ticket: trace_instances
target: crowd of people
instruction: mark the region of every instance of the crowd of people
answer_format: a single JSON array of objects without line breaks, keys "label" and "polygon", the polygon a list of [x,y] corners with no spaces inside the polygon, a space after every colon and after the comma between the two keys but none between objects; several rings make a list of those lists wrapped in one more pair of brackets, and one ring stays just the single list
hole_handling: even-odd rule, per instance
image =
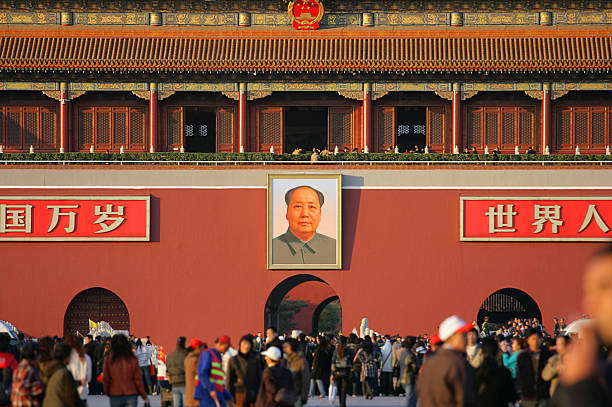
[{"label": "crowd of people", "polygon": [[62,339],[46,337],[26,341],[21,335],[17,344],[12,347],[8,336],[0,336],[0,407],[84,407],[90,394],[106,394],[112,407],[136,407],[138,395],[149,405],[149,395],[160,392],[162,407],[302,407],[313,397],[333,399],[337,396],[340,407],[346,407],[348,397],[403,396],[407,407],[485,406],[566,407],[600,407],[612,405],[612,364],[610,356],[612,341],[612,247],[594,256],[584,280],[584,302],[591,319],[578,334],[564,335],[564,319],[554,319],[553,335],[549,335],[538,319],[515,319],[503,325],[492,324],[486,318],[481,326],[466,322],[454,314],[441,322],[436,335],[406,336],[374,335],[361,338],[356,335],[307,336],[298,331],[282,336],[271,326],[264,335],[243,335],[234,349],[229,336],[219,336],[211,348],[196,338],[188,342],[185,337],[179,337],[174,351],[166,356],[164,348],[151,345],[150,341],[118,334],[109,339],[70,335]]}]

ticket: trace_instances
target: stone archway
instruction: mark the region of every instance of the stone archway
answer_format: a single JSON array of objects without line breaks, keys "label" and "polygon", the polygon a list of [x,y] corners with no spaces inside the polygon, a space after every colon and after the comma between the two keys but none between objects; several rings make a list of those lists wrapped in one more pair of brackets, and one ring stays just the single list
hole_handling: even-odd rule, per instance
[{"label": "stone archway", "polygon": [[503,324],[515,318],[528,319],[536,318],[542,322],[542,315],[539,307],[536,302],[530,295],[523,291],[515,288],[505,288],[494,292],[483,301],[478,312],[477,323],[481,326],[485,316],[489,316],[489,322],[497,324]]},{"label": "stone archway", "polygon": [[120,330],[129,331],[130,325],[130,319],[128,310],[121,298],[111,291],[100,287],[94,287],[82,291],[75,296],[70,303],[65,313],[64,320],[64,335],[79,333],[85,336],[89,331],[89,320],[96,322],[105,321],[109,323],[113,329]]},{"label": "stone archway", "polygon": [[[318,277],[308,274],[299,274],[288,278],[280,282],[272,291],[267,299],[264,314],[264,328],[273,327],[279,328],[280,324],[280,308],[281,304],[290,291],[304,283],[313,282],[320,283],[329,286],[327,282]],[[323,302],[318,301],[314,303],[315,307],[312,320],[313,322],[312,328],[318,328],[318,320],[323,309],[331,302],[339,299],[332,288],[330,291],[331,296],[323,300]],[[317,330],[312,331],[317,333]]]}]

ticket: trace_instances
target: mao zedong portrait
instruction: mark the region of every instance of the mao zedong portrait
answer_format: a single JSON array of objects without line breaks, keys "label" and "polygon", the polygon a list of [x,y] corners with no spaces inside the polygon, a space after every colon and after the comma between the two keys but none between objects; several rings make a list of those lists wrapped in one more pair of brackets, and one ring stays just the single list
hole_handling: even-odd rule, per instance
[{"label": "mao zedong portrait", "polygon": [[310,186],[298,186],[287,191],[285,195],[285,201],[287,205],[286,218],[288,222],[288,230],[283,234],[278,236],[272,240],[273,264],[336,264],[336,239],[316,232],[321,220],[322,208],[324,204],[324,194]]}]

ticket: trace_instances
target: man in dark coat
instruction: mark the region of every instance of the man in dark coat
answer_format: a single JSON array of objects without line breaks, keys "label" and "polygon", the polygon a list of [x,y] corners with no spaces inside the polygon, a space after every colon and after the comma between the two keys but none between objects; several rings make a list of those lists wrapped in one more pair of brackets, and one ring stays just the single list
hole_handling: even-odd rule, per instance
[{"label": "man in dark coat", "polygon": [[264,347],[264,351],[270,348],[271,347],[275,347],[281,350],[282,353],[282,342],[279,337],[278,333],[275,327],[269,327],[266,331],[266,341]]},{"label": "man in dark coat", "polygon": [[472,371],[465,357],[467,342],[466,333],[472,329],[472,325],[468,324],[457,316],[451,316],[440,324],[438,336],[445,344],[435,354],[427,359],[417,380],[416,388],[419,400],[419,407],[475,407],[477,404]]},{"label": "man in dark coat", "polygon": [[91,380],[89,384],[89,395],[95,395],[99,394],[98,387],[97,377],[96,372],[97,361],[95,358],[95,353],[97,344],[94,340],[92,335],[87,335],[84,340],[84,347],[85,351],[89,356],[91,360],[92,371]]},{"label": "man in dark coat", "polygon": [[183,407],[185,395],[185,366],[184,362],[188,352],[186,348],[186,338],[182,336],[178,338],[176,349],[166,357],[166,367],[169,381],[172,386],[173,407]]},{"label": "man in dark coat", "polygon": [[291,371],[281,365],[282,354],[280,349],[275,347],[271,347],[263,353],[266,361],[267,367],[264,371],[256,402],[254,407],[286,407],[295,404],[295,397],[294,386]]},{"label": "man in dark coat", "polygon": [[517,359],[517,377],[522,397],[522,406],[529,407],[547,407],[550,391],[550,382],[544,381],[542,377],[542,372],[552,354],[548,349],[542,347],[542,335],[539,329],[533,327],[527,334],[528,349],[521,353]]}]

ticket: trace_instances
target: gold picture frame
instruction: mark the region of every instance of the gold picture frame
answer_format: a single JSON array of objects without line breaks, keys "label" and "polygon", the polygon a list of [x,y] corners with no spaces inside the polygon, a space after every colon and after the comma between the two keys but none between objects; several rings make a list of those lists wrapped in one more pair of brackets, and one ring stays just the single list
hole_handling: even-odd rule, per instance
[{"label": "gold picture frame", "polygon": [[[271,270],[342,269],[342,174],[269,174],[267,181],[267,268]],[[320,208],[320,218],[313,233],[316,234],[306,242],[301,241],[291,232],[291,227],[286,217],[287,210],[286,195],[290,189],[304,186],[323,194],[324,202]],[[310,262],[318,259],[331,258],[330,252],[332,245],[335,249],[335,261],[322,263]],[[327,230],[333,230],[332,226],[335,226],[335,233],[328,236],[319,232],[319,225]],[[330,206],[324,206],[329,200],[334,206],[335,216],[328,213]],[[302,262],[299,261],[300,255],[296,252],[295,247],[301,248],[307,252],[300,251]],[[279,261],[285,258],[296,259],[296,262]],[[332,190],[335,196],[328,196]],[[286,223],[281,223],[281,215]],[[294,240],[286,240],[287,236]],[[280,230],[287,230],[281,234]],[[330,241],[335,239],[335,244]],[[328,194],[327,199],[324,194]]]}]

